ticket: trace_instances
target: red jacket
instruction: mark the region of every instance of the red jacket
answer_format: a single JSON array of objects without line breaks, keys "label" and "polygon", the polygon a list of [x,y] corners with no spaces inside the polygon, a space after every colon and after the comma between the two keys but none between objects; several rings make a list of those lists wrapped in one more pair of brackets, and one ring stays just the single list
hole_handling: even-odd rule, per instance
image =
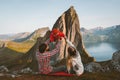
[{"label": "red jacket", "polygon": [[63,36],[64,37],[65,37],[64,33],[59,31],[58,29],[54,29],[51,31],[50,38],[50,42],[53,42],[59,39],[61,40]]}]

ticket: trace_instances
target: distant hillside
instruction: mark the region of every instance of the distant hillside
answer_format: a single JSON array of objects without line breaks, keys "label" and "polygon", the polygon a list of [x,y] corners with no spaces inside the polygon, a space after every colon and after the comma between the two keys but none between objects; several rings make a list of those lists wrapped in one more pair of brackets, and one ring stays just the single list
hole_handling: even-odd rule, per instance
[{"label": "distant hillside", "polygon": [[29,40],[33,41],[36,41],[38,37],[43,37],[44,35],[49,29],[48,27],[43,27],[45,28],[40,28],[36,30],[29,35],[23,38],[17,39],[16,39],[13,41],[20,42]]},{"label": "distant hillside", "polygon": [[118,25],[113,28],[115,29],[113,29],[106,34],[106,36],[107,34],[109,38],[108,39],[109,42],[120,42],[120,25]]},{"label": "distant hillside", "polygon": [[7,34],[1,34],[0,36],[0,40],[10,40],[8,41],[12,40],[24,38],[28,36],[29,35],[31,34],[28,32],[21,32],[23,33],[19,33]]},{"label": "distant hillside", "polygon": [[0,34],[0,40],[9,40],[10,37],[14,35],[15,34]]},{"label": "distant hillside", "polygon": [[[97,28],[95,29],[88,30],[84,28],[81,28],[80,32],[81,31],[83,39],[84,42],[101,42],[101,41],[106,41],[109,38],[106,35],[101,35],[99,33],[101,33],[101,30],[99,30]],[[97,32],[98,32],[98,33]]]},{"label": "distant hillside", "polygon": [[40,28],[34,31],[28,38],[29,40],[33,40],[33,41],[37,39],[39,37],[43,37],[45,34],[49,29],[48,27],[43,27],[45,28]]},{"label": "distant hillside", "polygon": [[10,37],[9,39],[12,40],[24,38],[30,35],[30,32],[21,32],[23,33],[18,33]]},{"label": "distant hillside", "polygon": [[44,35],[46,32],[47,31],[49,30],[49,27],[42,27],[44,28],[40,28],[31,33],[29,32],[23,32],[15,34],[0,34],[0,40],[4,40],[2,41],[6,40],[11,41],[20,42],[28,40],[37,41],[35,40],[39,37],[45,36]]},{"label": "distant hillside", "polygon": [[99,27],[92,29],[88,30],[84,28],[81,28],[81,31],[84,43],[85,42],[99,42],[103,41],[112,42],[120,42],[119,39],[120,41],[120,25],[116,25],[114,26],[105,28]]}]

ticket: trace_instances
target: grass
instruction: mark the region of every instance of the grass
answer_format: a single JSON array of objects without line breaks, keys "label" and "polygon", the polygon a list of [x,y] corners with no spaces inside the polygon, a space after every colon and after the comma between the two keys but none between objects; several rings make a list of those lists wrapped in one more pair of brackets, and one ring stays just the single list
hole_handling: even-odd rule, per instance
[{"label": "grass", "polygon": [[22,56],[22,53],[18,52],[15,51],[8,48],[4,48],[3,51],[0,51],[0,65],[4,64],[4,63],[12,61],[17,58]]},{"label": "grass", "polygon": [[20,43],[10,41],[8,42],[7,43],[7,47],[12,50],[22,53],[27,53],[25,52],[29,51],[29,49],[33,46],[35,42],[31,41],[22,42]]},{"label": "grass", "polygon": [[9,41],[5,43],[7,44],[7,46],[1,50],[0,51],[0,65],[11,65],[12,63],[10,62],[14,62],[13,61],[18,59],[22,57],[34,44],[36,42],[31,41],[27,41],[19,43],[10,41]]}]

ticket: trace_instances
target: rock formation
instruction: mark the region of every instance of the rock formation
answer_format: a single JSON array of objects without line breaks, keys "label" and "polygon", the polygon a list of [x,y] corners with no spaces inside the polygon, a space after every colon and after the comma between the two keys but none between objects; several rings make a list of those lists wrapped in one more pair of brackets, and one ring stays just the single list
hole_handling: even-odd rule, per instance
[{"label": "rock formation", "polygon": [[[72,7],[69,8],[71,9],[69,9],[60,16],[56,22],[53,27],[53,29],[55,28],[59,28],[66,36],[70,41],[74,43],[74,44],[77,48],[78,52],[79,51],[82,58],[83,63],[87,63],[92,61],[95,59],[91,57],[90,57],[88,53],[85,51],[83,41],[82,43],[82,39],[80,31],[80,26],[78,16],[75,10],[74,9],[73,5]],[[64,59],[62,58],[67,57],[68,53],[67,55],[67,50],[68,46],[66,44],[64,40],[63,40],[61,45],[61,49],[60,51],[61,55],[60,53],[59,59]]]},{"label": "rock formation", "polygon": [[120,50],[118,51],[117,51],[114,53],[113,54],[112,58],[111,63],[113,67],[113,69],[120,72]]}]

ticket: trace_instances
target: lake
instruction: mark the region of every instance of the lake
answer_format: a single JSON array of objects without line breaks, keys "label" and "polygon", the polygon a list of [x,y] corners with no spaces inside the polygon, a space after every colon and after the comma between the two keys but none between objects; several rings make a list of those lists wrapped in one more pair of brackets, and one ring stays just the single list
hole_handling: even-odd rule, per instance
[{"label": "lake", "polygon": [[120,43],[112,43],[102,42],[96,43],[92,43],[88,42],[90,43],[85,43],[85,47],[88,53],[90,53],[90,55],[94,57],[96,60],[97,61],[103,61],[108,60],[112,58],[113,53],[119,50],[120,50]]}]

